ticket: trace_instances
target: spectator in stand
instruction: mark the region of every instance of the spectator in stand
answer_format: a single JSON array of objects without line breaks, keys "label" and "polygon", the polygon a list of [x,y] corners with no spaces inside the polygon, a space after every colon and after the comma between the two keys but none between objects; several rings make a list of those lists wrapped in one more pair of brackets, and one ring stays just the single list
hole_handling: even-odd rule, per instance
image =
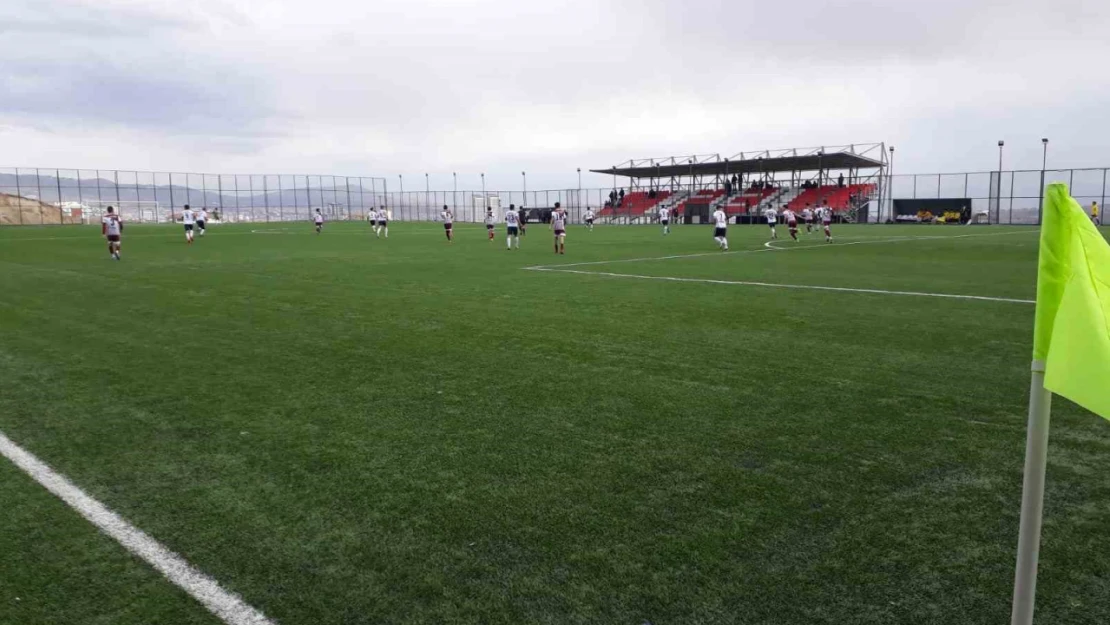
[{"label": "spectator in stand", "polygon": [[732,182],[729,180],[727,178],[724,184],[725,194],[726,198],[730,198],[732,194],[733,186]]},{"label": "spectator in stand", "polygon": [[610,192],[609,197],[609,202],[610,206],[616,206],[616,202],[617,194],[615,189]]},{"label": "spectator in stand", "polygon": [[838,183],[838,187],[840,188],[844,188],[845,184],[845,180],[842,172],[840,175],[839,173]]},{"label": "spectator in stand", "polygon": [[623,206],[623,201],[625,196],[625,192],[623,188],[621,188],[619,192],[619,201],[618,206]]}]

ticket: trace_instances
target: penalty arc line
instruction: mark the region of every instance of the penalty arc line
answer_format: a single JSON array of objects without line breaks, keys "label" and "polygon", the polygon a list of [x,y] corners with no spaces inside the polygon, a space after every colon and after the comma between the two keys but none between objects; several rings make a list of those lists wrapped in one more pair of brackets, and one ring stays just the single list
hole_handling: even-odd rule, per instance
[{"label": "penalty arc line", "polygon": [[621,278],[681,282],[791,289],[905,296],[927,297],[986,301],[1027,304],[1036,304],[1035,300],[970,295],[873,289],[774,283],[751,281],[738,281],[660,276],[653,276],[594,271],[537,267],[530,267],[526,270]]},{"label": "penalty arc line", "polygon": [[214,580],[195,568],[182,558],[90,496],[63,476],[0,432],[0,453],[33,479],[68,505],[105,534],[114,539],[131,553],[148,563],[172,583],[186,592],[227,625],[276,625],[262,613],[244,602],[239,596],[223,588]]}]

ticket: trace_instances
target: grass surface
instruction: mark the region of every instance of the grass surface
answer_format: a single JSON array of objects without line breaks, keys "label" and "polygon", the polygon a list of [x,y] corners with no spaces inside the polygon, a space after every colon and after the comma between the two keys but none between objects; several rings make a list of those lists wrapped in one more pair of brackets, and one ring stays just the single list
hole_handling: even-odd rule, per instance
[{"label": "grass surface", "polygon": [[[364,224],[332,224],[318,237],[308,224],[218,227],[189,248],[177,228],[129,226],[120,263],[110,261],[96,230],[79,227],[0,229],[0,430],[281,624],[458,623],[752,623],[1003,623],[1008,617],[1019,508],[1033,308],[1030,304],[648,280],[523,270],[527,266],[714,252],[709,230],[685,225],[664,239],[655,227],[571,228],[566,257],[552,255],[547,227],[533,225],[519,253],[486,242],[482,227],[460,225],[450,246],[436,224],[393,224],[389,241],[373,239]],[[1033,299],[1037,235],[1033,229],[877,226],[837,227],[838,246],[824,246],[815,234],[789,251],[765,251],[766,227],[731,227],[732,254],[577,266],[584,271]],[[5,462],[0,464],[0,623],[216,623],[201,608]],[[1038,617],[1044,623],[1110,622],[1110,551],[1104,544],[1110,509],[1110,425],[1058,398],[1054,407]],[[975,237],[886,241],[895,237]]]}]

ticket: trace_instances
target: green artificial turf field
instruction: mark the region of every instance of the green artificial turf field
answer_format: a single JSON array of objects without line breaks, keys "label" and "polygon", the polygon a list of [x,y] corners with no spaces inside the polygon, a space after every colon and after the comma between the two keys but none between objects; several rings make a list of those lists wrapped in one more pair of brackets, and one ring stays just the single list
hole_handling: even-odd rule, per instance
[{"label": "green artificial turf field", "polygon": [[[836,245],[824,245],[817,234],[767,250],[765,226],[733,226],[730,254],[720,254],[705,226],[681,226],[665,239],[656,227],[571,227],[566,257],[553,255],[547,227],[533,223],[519,252],[486,242],[484,227],[460,224],[449,246],[438,224],[393,223],[389,240],[374,239],[365,223],[330,223],[320,237],[306,223],[216,227],[188,248],[178,227],[132,226],[125,231],[122,262],[110,261],[97,228],[69,227],[0,229],[0,431],[282,625],[415,624],[1004,623],[1008,619],[1017,533],[1035,286],[1037,230],[1017,227],[838,226]],[[0,624],[215,624],[218,620],[7,462],[0,458]],[[1110,424],[1058,398],[1054,406],[1038,605],[1039,623],[1110,623]],[[736,284],[749,282],[991,297],[1006,301]],[[523,269],[566,263],[577,273]]]}]

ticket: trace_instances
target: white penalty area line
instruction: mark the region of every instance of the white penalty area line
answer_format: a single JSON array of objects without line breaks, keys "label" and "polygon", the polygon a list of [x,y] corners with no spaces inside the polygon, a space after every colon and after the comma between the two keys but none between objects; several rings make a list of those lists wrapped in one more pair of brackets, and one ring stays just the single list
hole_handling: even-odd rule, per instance
[{"label": "white penalty area line", "polygon": [[1036,304],[1034,300],[955,294],[856,288],[759,282],[755,281],[740,281],[644,275],[556,268],[552,267],[528,267],[527,270],[549,272],[631,279],[651,280],[741,286],[747,286],[790,289],[905,296],[926,297],[1028,304]]},{"label": "white penalty area line", "polygon": [[111,537],[133,554],[151,565],[172,583],[185,591],[226,624],[231,625],[276,625],[262,613],[244,602],[239,596],[222,588],[217,582],[192,566],[182,558],[84,492],[65,477],[16,444],[0,432],[0,453],[33,479],[72,508],[101,531]]}]

